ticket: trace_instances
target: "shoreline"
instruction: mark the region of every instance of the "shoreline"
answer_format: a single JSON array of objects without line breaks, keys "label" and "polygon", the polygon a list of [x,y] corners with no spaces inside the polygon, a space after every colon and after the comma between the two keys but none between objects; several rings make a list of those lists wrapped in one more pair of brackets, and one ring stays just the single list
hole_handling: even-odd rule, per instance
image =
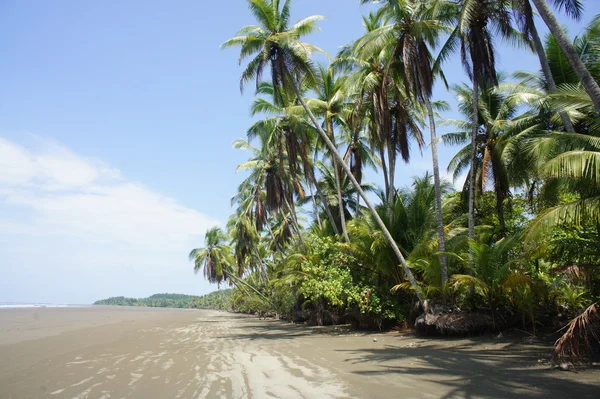
[{"label": "shoreline", "polygon": [[[0,397],[7,398],[81,398],[210,397],[243,398],[247,397],[386,398],[401,392],[406,397],[561,397],[595,398],[600,390],[600,370],[595,368],[576,373],[553,370],[537,361],[549,348],[506,340],[492,340],[488,337],[443,339],[431,338],[422,339],[405,333],[389,332],[331,331],[336,327],[311,327],[228,312],[192,309],[93,306],[84,308],[42,308],[0,309]],[[20,333],[19,338],[8,339],[7,330]]]}]

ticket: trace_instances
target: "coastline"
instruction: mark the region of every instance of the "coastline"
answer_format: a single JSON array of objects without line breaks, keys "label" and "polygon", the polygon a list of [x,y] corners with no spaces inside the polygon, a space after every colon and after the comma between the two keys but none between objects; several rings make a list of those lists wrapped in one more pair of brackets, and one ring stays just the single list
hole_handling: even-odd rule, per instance
[{"label": "coastline", "polygon": [[407,397],[564,397],[595,398],[600,390],[600,369],[591,369],[579,373],[561,372],[538,362],[548,352],[546,347],[484,338],[466,339],[422,339],[394,332],[384,333],[339,332],[219,311],[184,309],[94,306],[82,308],[40,308],[0,309],[0,397],[13,398],[81,398],[210,397],[244,398],[248,397],[385,398],[402,394]]}]

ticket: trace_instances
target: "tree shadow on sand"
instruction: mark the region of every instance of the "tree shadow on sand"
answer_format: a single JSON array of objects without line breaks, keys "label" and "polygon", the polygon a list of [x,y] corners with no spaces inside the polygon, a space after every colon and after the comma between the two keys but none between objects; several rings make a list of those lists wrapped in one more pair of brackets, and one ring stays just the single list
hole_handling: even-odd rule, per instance
[{"label": "tree shadow on sand", "polygon": [[591,371],[596,375],[595,380],[587,375],[587,381],[577,381],[577,374],[568,375],[563,372],[545,367],[536,366],[539,359],[547,359],[550,348],[509,344],[501,349],[476,349],[486,342],[481,342],[475,347],[472,342],[455,345],[440,345],[425,340],[417,343],[402,346],[388,345],[381,348],[369,348],[339,351],[351,357],[345,360],[353,365],[362,364],[366,367],[353,373],[368,376],[401,374],[405,376],[413,376],[416,388],[421,381],[444,385],[448,391],[442,398],[471,398],[476,397],[495,398],[548,397],[565,398],[600,398],[600,384],[596,371]]}]

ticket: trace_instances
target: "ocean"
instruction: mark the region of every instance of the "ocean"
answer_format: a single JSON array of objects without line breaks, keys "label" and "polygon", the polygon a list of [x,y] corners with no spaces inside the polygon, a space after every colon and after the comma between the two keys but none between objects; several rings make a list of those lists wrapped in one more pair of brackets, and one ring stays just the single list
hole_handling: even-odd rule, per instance
[{"label": "ocean", "polygon": [[0,308],[52,308],[75,307],[82,307],[93,306],[89,305],[65,304],[61,304],[39,303],[22,303],[4,302],[0,302]]}]

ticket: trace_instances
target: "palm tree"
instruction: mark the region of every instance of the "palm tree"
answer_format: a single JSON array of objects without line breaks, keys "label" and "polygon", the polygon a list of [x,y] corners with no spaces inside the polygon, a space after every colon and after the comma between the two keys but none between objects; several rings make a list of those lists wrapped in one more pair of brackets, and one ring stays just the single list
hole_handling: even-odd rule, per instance
[{"label": "palm tree", "polygon": [[306,85],[314,84],[315,77],[310,60],[311,53],[320,50],[316,47],[300,41],[300,37],[317,29],[316,22],[324,17],[318,16],[307,17],[288,28],[290,9],[290,0],[286,0],[282,8],[279,0],[248,0],[250,9],[262,26],[247,26],[239,31],[238,36],[225,42],[222,47],[241,46],[240,62],[251,55],[256,54],[255,58],[250,61],[242,75],[241,84],[254,79],[259,83],[266,65],[271,65],[271,76],[275,89],[276,99],[281,99],[285,91],[291,88],[313,124],[315,128],[333,156],[348,176],[379,225],[402,266],[420,302],[424,300],[418,285],[398,246],[394,241],[386,226],[368,197],[354,177],[349,167],[344,162],[340,154],[304,100],[300,88],[299,81],[303,80]]},{"label": "palm tree", "polygon": [[[435,234],[436,227],[435,196],[435,188],[430,174],[426,173],[423,177],[414,177],[412,186],[399,190],[395,193],[391,219],[384,218],[393,237],[408,258],[425,240],[429,242],[430,235]],[[349,232],[353,238],[352,245],[353,251],[361,260],[364,264],[388,278],[392,285],[410,289],[403,283],[404,277],[395,266],[395,256],[374,219],[368,214],[353,220],[349,224]],[[381,216],[386,215],[389,211],[386,201],[387,194],[382,192],[380,196],[382,202],[377,208]],[[442,183],[442,193],[449,193],[451,189],[450,184]],[[437,255],[439,246],[431,251]]]},{"label": "palm tree", "polygon": [[[315,115],[323,117],[326,132],[333,145],[337,147],[336,142],[336,135],[334,129],[334,124],[339,126],[343,123],[343,113],[349,108],[342,91],[346,78],[345,76],[338,76],[332,68],[319,65],[317,72],[317,98],[311,99],[307,99],[306,102]],[[349,239],[347,230],[341,188],[341,179],[340,177],[341,169],[336,160],[332,159],[337,191],[337,201],[339,209],[340,225],[345,242],[349,242]]]},{"label": "palm tree", "polygon": [[[565,55],[569,63],[579,78],[583,86],[590,97],[595,108],[596,112],[600,113],[600,87],[583,62],[579,57],[575,48],[565,32],[552,12],[546,0],[531,0],[535,6]],[[564,7],[568,14],[579,17],[582,11],[582,6],[579,0],[554,0],[553,2],[560,7]]]},{"label": "palm tree", "polygon": [[[476,142],[478,131],[479,97],[480,89],[498,85],[495,61],[495,52],[493,36],[493,32],[497,32],[504,37],[509,37],[513,34],[509,9],[507,3],[490,0],[461,0],[460,4],[461,8],[458,18],[458,26],[451,35],[442,52],[444,56],[455,44],[456,39],[460,40],[461,59],[464,67],[472,83],[472,94],[473,100],[471,118],[473,122],[471,136],[471,166],[469,188],[468,218],[469,238],[474,239],[475,172],[477,149]],[[439,59],[444,60],[443,56]]]},{"label": "palm tree", "polygon": [[[395,0],[388,0],[386,5],[383,9],[393,23],[371,31],[358,41],[357,45],[365,50],[379,43],[390,48],[389,52],[398,56],[402,62],[393,64],[399,68],[404,80],[404,88],[407,95],[424,102],[426,107],[429,123],[436,202],[437,231],[440,254],[440,259],[442,278],[442,283],[444,286],[448,278],[447,271],[445,248],[444,226],[442,212],[441,187],[435,123],[435,116],[431,100],[434,81],[433,58],[430,50],[436,46],[441,35],[451,32],[451,28],[448,24],[452,14],[448,11],[455,8],[451,4],[444,1],[428,2],[407,0],[403,1]],[[393,58],[390,62],[396,62]]]},{"label": "palm tree", "polygon": [[[510,139],[522,131],[523,123],[515,124],[511,121],[516,115],[518,108],[518,104],[515,97],[506,94],[499,88],[488,88],[479,95],[477,126],[477,136],[474,144],[471,134],[473,121],[448,120],[444,122],[454,125],[459,131],[445,134],[442,139],[449,144],[467,144],[453,157],[448,166],[448,171],[452,172],[455,179],[459,175],[468,167],[474,176],[468,176],[462,191],[470,191],[472,182],[476,184],[474,192],[483,192],[488,184],[492,182],[496,200],[496,208],[499,221],[500,235],[504,236],[506,229],[504,203],[510,196],[509,163],[511,162],[510,155],[505,150]],[[465,84],[452,86],[459,104],[459,110],[468,118],[473,105],[473,91]],[[470,165],[473,159],[470,154],[473,144],[476,148],[476,155],[474,165]]]},{"label": "palm tree", "polygon": [[[590,223],[596,226],[600,241],[600,141],[597,116],[596,123],[588,134],[554,133],[539,139],[534,148],[542,151],[542,156],[549,153],[554,155],[542,166],[542,175],[551,180],[555,179],[564,181],[579,198],[570,202],[552,207],[544,211],[530,226],[528,236],[533,237],[548,232],[554,227],[566,224],[581,226]],[[577,86],[567,86],[551,96],[552,103],[557,109],[566,111],[575,108],[582,108],[593,109],[593,104],[586,92]]]},{"label": "palm tree", "polygon": [[[521,31],[525,37],[531,41],[534,50],[538,56],[547,88],[550,93],[556,92],[557,87],[553,76],[543,43],[539,35],[535,24],[533,11],[529,0],[513,0],[513,6],[516,16],[516,21],[519,26]],[[575,131],[571,120],[566,113],[561,111],[560,116],[566,131],[572,133]],[[574,15],[578,20],[578,15]],[[567,3],[563,0],[565,4]]]},{"label": "palm tree", "polygon": [[[237,170],[250,170],[250,175],[241,183],[238,194],[233,200],[240,202],[241,214],[253,214],[257,230],[261,231],[264,226],[269,227],[267,218],[269,214],[289,213],[291,217],[285,220],[290,222],[290,226],[294,229],[300,242],[302,242],[301,231],[297,220],[293,212],[294,208],[291,203],[293,196],[289,177],[290,173],[287,167],[286,154],[281,151],[281,147],[274,147],[269,145],[269,141],[272,135],[270,124],[262,124],[259,129],[255,124],[254,132],[260,139],[261,143],[260,148],[254,147],[245,140],[241,139],[234,140],[233,147],[237,149],[249,150],[254,155],[248,161],[238,166]],[[296,185],[296,189],[302,188]]]},{"label": "palm tree", "polygon": [[[342,129],[341,144],[347,147],[344,155],[344,159],[348,164],[356,180],[361,184],[365,167],[370,167],[376,170],[378,165],[381,165],[381,160],[374,154],[368,141],[368,132],[364,129],[357,127],[352,128],[351,124],[346,124],[347,128]],[[355,214],[357,217],[360,213],[360,197],[357,191],[356,196]]]},{"label": "palm tree", "polygon": [[[410,160],[410,138],[415,139],[420,149],[424,144],[422,133],[419,127],[420,115],[415,111],[416,105],[411,99],[401,68],[400,51],[392,40],[395,26],[388,24],[390,17],[387,12],[385,7],[363,19],[368,32],[356,41],[353,46],[342,51],[338,68],[347,67],[355,75],[349,77],[346,92],[357,99],[357,106],[369,103],[369,113],[373,122],[374,142],[380,147],[388,204],[392,207],[396,188],[394,183],[398,153],[406,163]],[[387,166],[383,152],[387,148]],[[387,42],[381,38],[388,38]]]},{"label": "palm tree", "polygon": [[218,227],[213,227],[206,232],[205,237],[205,247],[193,249],[189,255],[190,260],[194,261],[194,271],[197,272],[202,269],[205,278],[211,283],[216,283],[220,285],[223,281],[228,281],[232,274],[230,270],[231,266],[234,262],[231,252],[231,247],[225,244],[227,240],[226,234]]},{"label": "palm tree", "polygon": [[[325,212],[333,226],[335,234],[339,234],[332,215],[329,211],[327,201],[317,187],[317,182],[314,171],[314,166],[309,154],[314,145],[314,128],[306,121],[305,117],[296,111],[297,106],[291,105],[286,107],[280,106],[262,97],[255,97],[251,107],[251,115],[254,116],[260,113],[271,116],[257,122],[248,130],[248,138],[252,139],[266,129],[272,133],[266,144],[272,147],[277,147],[280,154],[283,150],[283,146],[287,152],[288,167],[295,180],[294,185],[298,186],[299,163],[303,171],[305,180],[310,190],[315,186],[317,193],[323,204],[327,206]],[[258,94],[274,97],[275,90],[270,82],[261,82],[256,90]],[[317,219],[320,223],[318,212],[316,210]],[[285,102],[290,104],[291,100]]]},{"label": "palm tree", "polygon": [[[340,192],[342,199],[342,207],[337,206],[335,207],[331,206],[331,212],[336,216],[335,220],[341,221],[343,219],[339,217],[339,212],[344,212],[344,220],[348,221],[352,219],[351,209],[356,209],[358,205],[357,200],[356,191],[348,178],[344,175],[339,182]],[[320,176],[318,184],[321,191],[329,201],[329,203],[337,202],[338,192],[338,183],[335,174],[333,165],[330,165],[319,162],[317,166]],[[364,191],[371,192],[375,191],[374,185],[367,183],[362,183],[361,186]],[[308,202],[308,197],[303,200]]]},{"label": "palm tree", "polygon": [[473,269],[471,274],[456,274],[452,276],[451,282],[454,289],[458,290],[475,288],[474,292],[483,298],[493,315],[501,303],[505,291],[514,291],[524,285],[533,285],[533,280],[522,272],[516,267],[519,261],[518,257],[510,263],[506,261],[507,255],[517,247],[522,237],[518,234],[491,243],[469,240],[469,247],[474,254]]}]

